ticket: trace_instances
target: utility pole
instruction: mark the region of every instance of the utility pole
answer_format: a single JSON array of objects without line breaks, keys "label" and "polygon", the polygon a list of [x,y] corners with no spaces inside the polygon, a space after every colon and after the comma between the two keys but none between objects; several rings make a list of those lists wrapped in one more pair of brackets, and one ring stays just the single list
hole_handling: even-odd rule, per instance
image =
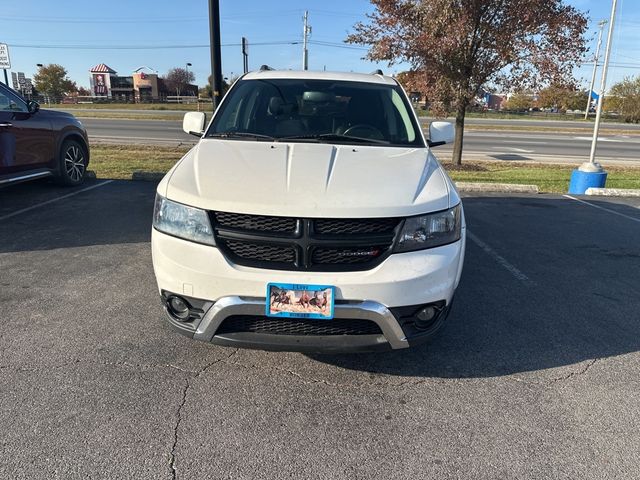
[{"label": "utility pole", "polygon": [[242,36],[242,44],[243,66],[243,70],[244,74],[248,73],[248,42],[246,38]]},{"label": "utility pole", "polygon": [[591,100],[593,90],[595,83],[597,72],[600,55],[600,50],[602,42],[603,30],[608,20],[601,20],[598,25],[599,25],[599,31],[596,52],[595,56],[593,73],[590,85],[588,96],[587,106],[585,114],[585,120],[589,119],[588,118],[591,105]]},{"label": "utility pole", "polygon": [[611,18],[608,33],[607,44],[605,54],[602,77],[601,82],[600,93],[597,105],[596,117],[593,137],[590,155],[590,163],[592,167],[596,167],[595,158],[602,112],[606,86],[610,55],[611,51],[617,4],[617,0],[613,0],[612,5]]},{"label": "utility pole", "polygon": [[223,84],[222,80],[221,49],[220,32],[220,17],[219,0],[209,0],[210,39],[210,46],[212,79],[211,82],[213,107],[214,113],[220,102]]},{"label": "utility pole", "polygon": [[308,70],[308,47],[307,49],[308,41],[308,37],[311,32],[311,26],[308,25],[308,11],[305,11],[303,19],[304,23],[303,28],[303,70]]},{"label": "utility pole", "polygon": [[613,36],[617,6],[617,0],[613,0],[607,40],[606,53],[605,53],[601,83],[600,92],[597,105],[595,122],[589,162],[585,162],[572,172],[569,188],[569,194],[585,194],[589,188],[600,188],[605,187],[607,177],[607,173],[600,164],[595,161],[599,131],[605,95],[607,76]]}]

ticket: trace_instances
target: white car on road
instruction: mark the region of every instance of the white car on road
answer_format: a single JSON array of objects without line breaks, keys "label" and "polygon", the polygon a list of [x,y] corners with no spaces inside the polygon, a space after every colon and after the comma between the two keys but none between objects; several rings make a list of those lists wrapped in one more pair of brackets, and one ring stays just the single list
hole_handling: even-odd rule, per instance
[{"label": "white car on road", "polygon": [[152,232],[153,267],[169,323],[179,331],[195,339],[231,346],[298,351],[356,351],[405,348],[430,338],[446,320],[461,275],[465,249],[465,220],[460,196],[429,147],[453,141],[453,127],[445,122],[430,125],[430,141],[426,140],[405,92],[395,79],[379,74],[277,71],[265,68],[241,77],[229,91],[206,129],[204,114],[192,112],[185,115],[184,130],[202,137],[198,144],[177,163],[158,185]]}]

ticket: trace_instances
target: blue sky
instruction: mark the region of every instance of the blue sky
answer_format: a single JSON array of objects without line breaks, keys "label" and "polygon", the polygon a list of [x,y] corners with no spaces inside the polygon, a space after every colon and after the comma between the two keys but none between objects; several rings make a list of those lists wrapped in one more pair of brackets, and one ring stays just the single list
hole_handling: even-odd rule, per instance
[{"label": "blue sky", "polygon": [[[209,41],[207,0],[106,0],[99,2],[84,0],[24,0],[17,2],[3,0],[0,15],[0,43],[9,43],[13,71],[24,71],[29,77],[35,72],[37,63],[58,63],[66,67],[70,77],[82,86],[89,86],[89,68],[99,63],[105,63],[124,76],[140,66],[147,66],[164,75],[170,68],[191,63],[198,84],[204,84],[210,70],[208,46]],[[390,73],[401,71],[403,66],[375,65],[361,59],[366,52],[358,47],[322,45],[314,42],[340,44],[355,23],[372,9],[368,0],[242,0],[221,0],[222,42],[223,70],[225,76],[236,75],[243,70],[239,42],[242,36],[248,37],[250,43],[249,60],[252,70],[264,63],[281,68],[301,68],[301,43],[302,37],[302,13],[309,9],[310,24],[313,28],[309,50],[309,68],[316,70],[370,71],[379,67]],[[640,3],[635,0],[619,0],[618,22],[614,38],[610,84],[628,75],[640,75],[640,53],[636,53],[640,29]],[[570,4],[589,12],[591,29],[590,34],[594,48],[598,21],[609,17],[611,5],[610,0],[567,0]],[[592,67],[584,66],[575,75],[586,82],[590,77]],[[154,46],[154,49],[128,49],[132,46]],[[181,48],[163,48],[174,45]]]}]

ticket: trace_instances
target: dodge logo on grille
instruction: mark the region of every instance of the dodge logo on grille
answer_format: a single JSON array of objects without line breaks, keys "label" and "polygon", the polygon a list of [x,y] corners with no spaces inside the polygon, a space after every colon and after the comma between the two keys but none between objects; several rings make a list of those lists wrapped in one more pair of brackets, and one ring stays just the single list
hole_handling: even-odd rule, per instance
[{"label": "dodge logo on grille", "polygon": [[372,249],[368,250],[347,251],[339,252],[338,255],[344,257],[363,257],[367,256],[374,257],[379,255],[380,251],[379,249]]}]

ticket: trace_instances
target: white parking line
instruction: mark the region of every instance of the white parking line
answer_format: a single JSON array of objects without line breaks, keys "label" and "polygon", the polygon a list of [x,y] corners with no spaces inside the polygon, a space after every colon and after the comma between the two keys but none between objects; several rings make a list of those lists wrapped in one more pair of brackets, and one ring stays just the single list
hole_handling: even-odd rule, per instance
[{"label": "white parking line", "polygon": [[601,210],[611,213],[636,222],[640,223],[640,218],[635,218],[607,208],[576,198],[570,195],[562,195],[565,197],[581,203]]},{"label": "white parking line", "polygon": [[101,187],[113,182],[113,180],[108,180],[101,183],[79,190],[73,192],[35,205],[22,209],[0,217],[0,221],[8,219],[36,209],[53,203],[76,195],[93,189]]},{"label": "white parking line", "polygon": [[531,281],[526,275],[500,255],[492,248],[483,241],[473,234],[467,229],[467,235],[473,242],[494,259],[497,263],[503,267],[508,271],[518,280],[527,283],[531,283]]}]

